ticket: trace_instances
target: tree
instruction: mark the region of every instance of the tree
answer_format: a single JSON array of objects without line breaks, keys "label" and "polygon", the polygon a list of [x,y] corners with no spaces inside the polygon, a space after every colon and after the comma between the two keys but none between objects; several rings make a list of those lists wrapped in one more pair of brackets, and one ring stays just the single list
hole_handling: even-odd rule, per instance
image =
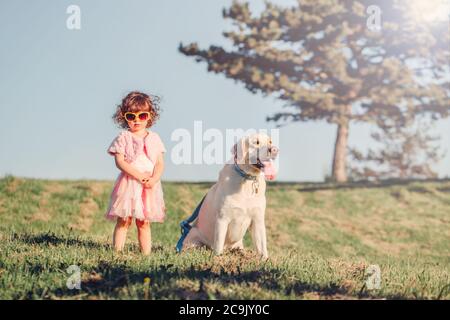
[{"label": "tree", "polygon": [[381,30],[377,32],[368,28],[367,8],[373,4],[373,0],[299,0],[296,7],[281,7],[267,2],[265,8],[259,16],[253,16],[247,3],[234,2],[230,8],[223,10],[223,17],[232,20],[236,29],[222,34],[233,43],[233,51],[228,51],[218,46],[211,46],[206,50],[200,49],[196,43],[184,45],[180,42],[179,51],[186,55],[195,57],[197,62],[207,62],[209,72],[220,73],[243,84],[251,93],[261,93],[265,96],[271,95],[285,102],[284,110],[267,117],[267,121],[274,121],[279,125],[299,121],[322,120],[337,126],[337,130],[332,167],[332,177],[339,182],[347,181],[346,167],[349,129],[350,122],[363,122],[376,124],[390,122],[399,128],[417,114],[429,114],[436,119],[448,116],[450,107],[448,101],[450,95],[449,58],[450,57],[448,23],[418,24],[410,7],[415,1],[407,0],[377,1],[381,14]]},{"label": "tree", "polygon": [[437,178],[437,174],[433,169],[433,165],[437,164],[443,157],[444,153],[439,152],[439,148],[436,143],[440,138],[430,134],[431,124],[420,118],[414,125],[405,127],[387,126],[382,126],[378,128],[377,132],[373,132],[371,136],[379,145],[378,149],[371,148],[364,154],[355,148],[350,148],[350,156],[357,161],[350,166],[350,175],[353,180],[378,180],[392,178],[406,179],[413,178]]}]

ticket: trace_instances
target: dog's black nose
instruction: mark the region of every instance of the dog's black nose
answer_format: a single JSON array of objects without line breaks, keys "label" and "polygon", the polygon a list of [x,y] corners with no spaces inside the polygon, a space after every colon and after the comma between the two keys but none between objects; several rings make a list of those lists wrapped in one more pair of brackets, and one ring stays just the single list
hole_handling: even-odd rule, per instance
[{"label": "dog's black nose", "polygon": [[269,149],[269,152],[273,155],[274,155],[278,154],[279,150],[277,147],[273,146]]}]

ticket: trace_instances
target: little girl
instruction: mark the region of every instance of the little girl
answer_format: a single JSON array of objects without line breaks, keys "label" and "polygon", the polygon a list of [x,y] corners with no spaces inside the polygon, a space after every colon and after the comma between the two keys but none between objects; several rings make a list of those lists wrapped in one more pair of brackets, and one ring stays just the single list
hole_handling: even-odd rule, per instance
[{"label": "little girl", "polygon": [[165,207],[160,179],[164,168],[163,155],[166,150],[158,134],[146,129],[151,127],[159,117],[158,98],[139,92],[130,92],[122,101],[113,117],[114,121],[124,130],[115,138],[108,150],[109,154],[114,155],[116,165],[121,171],[114,185],[106,217],[117,220],[113,236],[113,244],[116,251],[121,251],[125,243],[127,231],[134,217],[135,218],[141,252],[147,256],[151,251],[151,237],[150,222],[163,222],[165,215]]}]

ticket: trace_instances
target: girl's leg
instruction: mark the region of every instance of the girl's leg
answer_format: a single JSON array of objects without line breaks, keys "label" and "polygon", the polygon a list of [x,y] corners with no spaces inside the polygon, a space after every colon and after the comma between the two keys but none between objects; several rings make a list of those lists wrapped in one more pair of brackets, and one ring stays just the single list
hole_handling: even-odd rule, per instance
[{"label": "girl's leg", "polygon": [[113,242],[114,248],[117,252],[123,250],[125,243],[127,231],[132,221],[132,217],[129,217],[124,219],[120,218],[117,218],[117,222],[114,231],[113,238]]},{"label": "girl's leg", "polygon": [[151,235],[150,222],[136,219],[136,224],[138,232],[138,238],[141,251],[144,255],[149,255],[151,252]]}]

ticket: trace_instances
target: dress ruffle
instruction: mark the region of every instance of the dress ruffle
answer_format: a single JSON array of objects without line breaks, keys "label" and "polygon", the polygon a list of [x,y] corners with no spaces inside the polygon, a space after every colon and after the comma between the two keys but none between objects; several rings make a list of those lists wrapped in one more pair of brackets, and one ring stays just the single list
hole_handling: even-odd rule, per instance
[{"label": "dress ruffle", "polygon": [[[107,218],[111,219],[132,217],[139,220],[144,220],[152,222],[163,222],[165,217],[165,211],[166,211],[161,183],[159,181],[153,188],[147,189],[139,181],[128,175],[122,172],[117,178],[112,192],[108,210],[106,216]],[[154,166],[150,159],[144,153],[140,153],[137,157],[131,164],[138,170],[142,172],[153,172]]]}]

